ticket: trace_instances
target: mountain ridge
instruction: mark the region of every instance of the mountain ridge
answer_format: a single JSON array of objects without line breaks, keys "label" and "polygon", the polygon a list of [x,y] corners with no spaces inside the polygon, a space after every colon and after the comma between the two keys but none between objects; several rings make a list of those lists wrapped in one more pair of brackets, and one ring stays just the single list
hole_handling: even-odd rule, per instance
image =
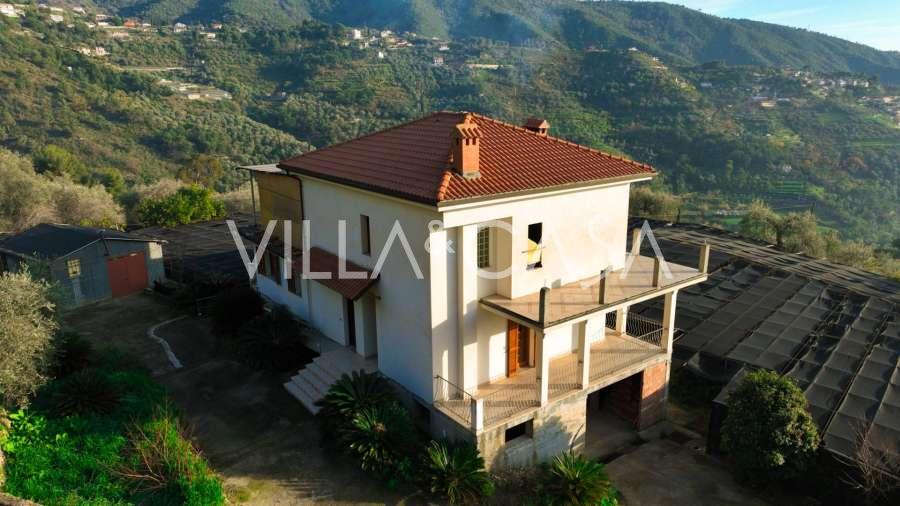
[{"label": "mountain ridge", "polygon": [[722,18],[685,7],[661,2],[646,2],[554,0],[535,2],[523,0],[230,0],[94,0],[97,5],[121,15],[151,19],[154,23],[230,21],[249,25],[283,27],[310,19],[350,26],[365,26],[446,38],[481,38],[512,44],[562,44],[575,50],[595,46],[620,49],[632,46],[678,63],[695,64],[718,60],[731,64],[806,67],[821,71],[844,71],[872,74],[889,83],[900,83],[900,52],[880,50],[832,36],[803,29],[744,19]]}]

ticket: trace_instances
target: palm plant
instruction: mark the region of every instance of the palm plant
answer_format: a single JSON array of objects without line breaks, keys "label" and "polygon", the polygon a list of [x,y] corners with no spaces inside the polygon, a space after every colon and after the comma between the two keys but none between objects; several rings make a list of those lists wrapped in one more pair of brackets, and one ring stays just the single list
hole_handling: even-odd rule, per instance
[{"label": "palm plant", "polygon": [[320,416],[330,422],[350,421],[359,413],[366,409],[386,404],[395,400],[391,387],[385,378],[377,373],[368,373],[361,370],[354,371],[349,375],[345,374],[331,386],[327,394],[316,404],[321,407]]},{"label": "palm plant", "polygon": [[114,383],[106,376],[96,370],[86,369],[73,374],[63,381],[53,394],[51,400],[51,411],[58,416],[66,416],[80,414],[106,414],[111,412],[118,406],[121,399],[121,393]]},{"label": "palm plant", "polygon": [[595,505],[612,506],[617,504],[615,489],[611,483],[602,463],[587,458],[570,451],[556,456],[547,468],[547,477],[544,487],[544,497],[546,502],[550,504],[571,505]]},{"label": "palm plant", "polygon": [[393,401],[363,408],[354,416],[348,426],[340,430],[339,435],[344,447],[359,458],[363,469],[385,476],[396,467],[404,457],[411,435],[414,431],[413,425],[408,413],[399,403]]},{"label": "palm plant", "polygon": [[436,496],[453,504],[468,504],[475,503],[493,494],[494,487],[490,477],[484,468],[484,460],[474,446],[467,444],[449,444],[444,442],[432,441],[426,451],[424,462],[427,489]]}]

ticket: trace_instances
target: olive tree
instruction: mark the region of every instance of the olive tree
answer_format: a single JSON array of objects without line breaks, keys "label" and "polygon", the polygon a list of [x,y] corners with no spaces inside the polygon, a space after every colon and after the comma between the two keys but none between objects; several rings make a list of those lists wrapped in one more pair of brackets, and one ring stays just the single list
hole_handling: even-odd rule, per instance
[{"label": "olive tree", "polygon": [[46,373],[50,365],[52,354],[51,342],[58,327],[55,318],[51,287],[46,281],[32,278],[27,270],[19,273],[4,272],[0,277],[0,404],[15,407],[27,405],[28,397],[47,381]]},{"label": "olive tree", "polygon": [[819,445],[818,430],[807,409],[807,402],[802,392],[793,380],[768,370],[759,370],[748,373],[728,398],[728,412],[722,428],[723,445],[740,478],[759,484],[794,477],[807,466]]}]

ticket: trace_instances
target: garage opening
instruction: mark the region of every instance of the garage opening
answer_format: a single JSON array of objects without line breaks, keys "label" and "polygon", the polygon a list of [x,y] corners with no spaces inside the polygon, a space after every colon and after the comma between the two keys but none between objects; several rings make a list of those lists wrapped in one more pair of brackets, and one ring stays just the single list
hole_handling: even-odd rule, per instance
[{"label": "garage opening", "polygon": [[637,423],[640,410],[642,373],[638,373],[588,395],[586,401],[586,453],[592,457],[603,460],[612,459],[641,442],[637,432]]}]

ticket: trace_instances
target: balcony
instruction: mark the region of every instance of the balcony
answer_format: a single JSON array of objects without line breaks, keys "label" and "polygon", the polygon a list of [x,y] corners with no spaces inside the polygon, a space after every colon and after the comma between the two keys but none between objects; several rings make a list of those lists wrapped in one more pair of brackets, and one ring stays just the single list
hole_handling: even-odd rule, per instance
[{"label": "balcony", "polygon": [[626,268],[570,283],[556,288],[550,288],[512,299],[496,294],[481,299],[482,307],[506,317],[537,328],[546,328],[601,311],[606,311],[629,304],[706,280],[709,250],[707,245],[701,249],[698,269],[632,253]]},{"label": "balcony", "polygon": [[[605,338],[590,345],[590,356],[588,362],[587,385],[582,385],[582,371],[578,353],[573,353],[551,359],[549,366],[548,396],[550,403],[580,390],[598,388],[641,370],[654,363],[665,359],[667,355],[662,342],[663,327],[661,323],[633,314],[627,316],[625,333],[615,332],[615,314],[607,314]],[[434,379],[435,406],[460,424],[476,432],[496,425],[540,406],[541,388],[537,368],[525,368],[515,376],[481,385],[474,392],[467,392],[439,376]]]}]

